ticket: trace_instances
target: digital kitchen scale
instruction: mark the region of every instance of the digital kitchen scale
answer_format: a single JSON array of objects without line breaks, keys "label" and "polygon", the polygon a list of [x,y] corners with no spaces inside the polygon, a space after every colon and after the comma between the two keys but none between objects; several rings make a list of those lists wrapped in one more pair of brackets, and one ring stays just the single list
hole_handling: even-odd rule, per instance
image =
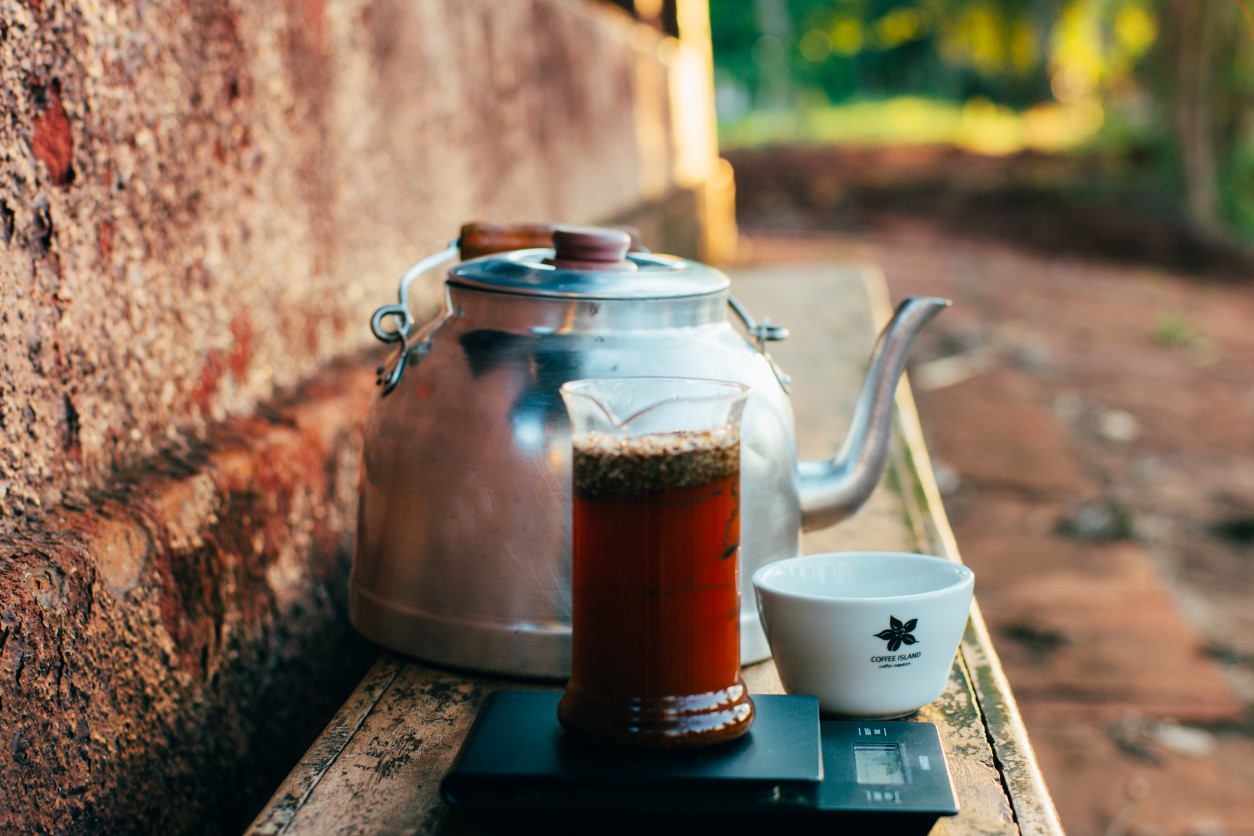
[{"label": "digital kitchen scale", "polygon": [[749,732],[733,742],[687,751],[628,751],[584,744],[563,733],[555,714],[561,691],[505,691],[489,696],[441,788],[443,798],[457,813],[507,824],[509,831],[565,829],[586,832],[726,823],[787,826],[790,832],[833,827],[873,827],[878,834],[926,834],[940,816],[953,816],[959,811],[935,725],[920,722],[820,720],[816,698],[797,695],[754,695],[757,718]]}]

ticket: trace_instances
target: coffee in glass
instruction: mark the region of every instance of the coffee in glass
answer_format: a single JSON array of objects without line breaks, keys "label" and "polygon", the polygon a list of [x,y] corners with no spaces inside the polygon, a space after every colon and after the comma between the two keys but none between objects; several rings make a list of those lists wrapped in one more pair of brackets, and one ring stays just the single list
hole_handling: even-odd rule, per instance
[{"label": "coffee in glass", "polygon": [[621,378],[570,382],[562,390],[573,424],[572,675],[559,706],[559,719],[568,731],[584,738],[631,747],[697,746],[730,740],[746,732],[753,720],[753,706],[741,678],[739,643],[740,602],[738,578],[740,441],[739,419],[749,390],[745,386],[714,381],[667,378]]}]

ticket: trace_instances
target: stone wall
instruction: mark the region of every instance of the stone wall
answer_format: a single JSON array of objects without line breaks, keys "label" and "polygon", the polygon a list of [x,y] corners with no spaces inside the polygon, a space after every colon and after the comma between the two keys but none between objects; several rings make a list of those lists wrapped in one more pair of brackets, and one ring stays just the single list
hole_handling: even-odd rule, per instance
[{"label": "stone wall", "polygon": [[[359,419],[372,393],[375,353],[366,323],[374,308],[393,300],[397,279],[410,262],[442,246],[466,220],[634,221],[673,237],[652,247],[691,249],[716,163],[710,127],[708,41],[671,39],[596,0],[288,0],[157,0],[141,4],[0,0],[0,345],[0,752],[0,830],[174,831],[232,829],[247,818],[373,652],[349,632],[341,605],[354,517]],[[414,305],[430,311],[438,283],[427,282]],[[699,21],[705,3],[693,2],[686,14]]]}]

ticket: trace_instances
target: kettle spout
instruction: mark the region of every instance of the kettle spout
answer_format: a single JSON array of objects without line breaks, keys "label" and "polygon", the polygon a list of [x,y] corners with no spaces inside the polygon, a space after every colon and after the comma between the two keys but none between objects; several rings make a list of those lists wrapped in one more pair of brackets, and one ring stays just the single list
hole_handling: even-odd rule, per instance
[{"label": "kettle spout", "polygon": [[852,515],[869,497],[879,480],[885,464],[891,432],[895,393],[908,351],[918,333],[935,315],[951,304],[950,300],[928,297],[912,297],[904,300],[880,335],[873,351],[854,411],[849,431],[839,452],[830,460],[799,463],[799,489],[803,530],[816,530],[832,525]]}]

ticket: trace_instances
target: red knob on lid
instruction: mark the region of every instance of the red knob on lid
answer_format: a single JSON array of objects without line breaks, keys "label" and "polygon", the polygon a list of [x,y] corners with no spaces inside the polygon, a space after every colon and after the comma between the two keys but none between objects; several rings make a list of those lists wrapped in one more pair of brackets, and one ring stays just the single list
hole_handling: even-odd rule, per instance
[{"label": "red knob on lid", "polygon": [[558,268],[620,272],[635,271],[638,266],[625,258],[631,243],[631,236],[624,231],[605,228],[564,226],[554,232],[552,238],[555,251],[554,258],[548,261]]}]

